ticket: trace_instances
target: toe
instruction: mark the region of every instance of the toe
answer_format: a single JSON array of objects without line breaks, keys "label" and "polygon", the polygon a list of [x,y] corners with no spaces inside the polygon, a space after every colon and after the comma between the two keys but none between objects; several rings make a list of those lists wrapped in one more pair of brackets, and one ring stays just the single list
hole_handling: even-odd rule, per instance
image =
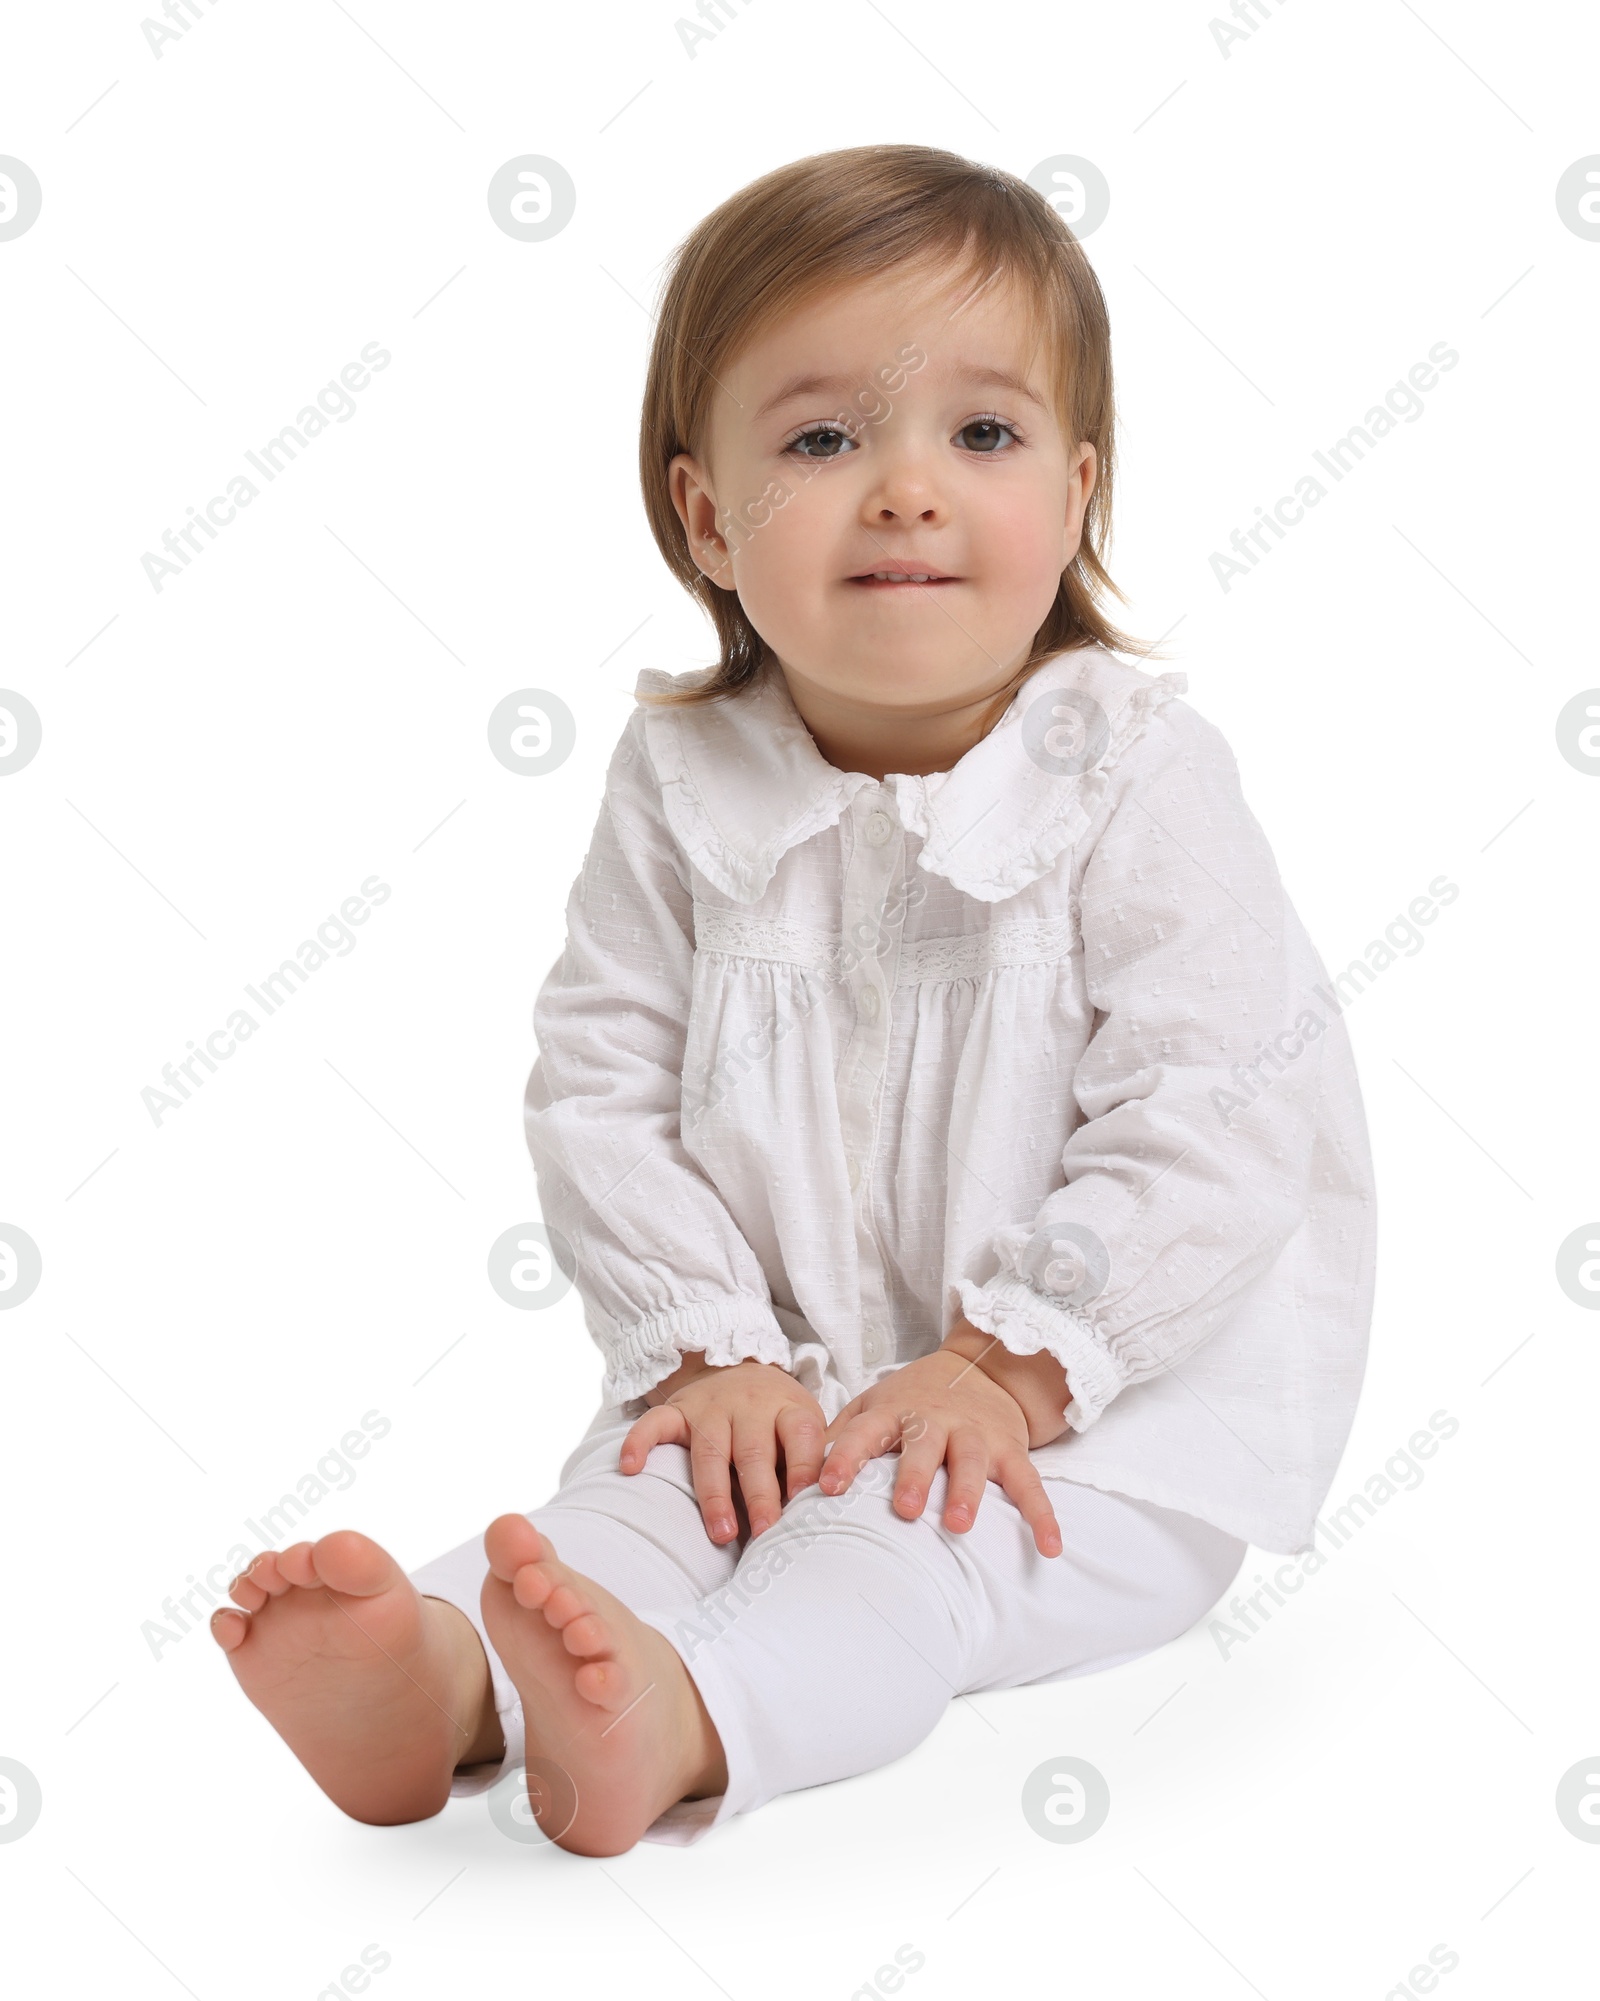
[{"label": "toe", "polygon": [[245,1574],[249,1581],[269,1597],[280,1597],[291,1588],[288,1580],[283,1577],[278,1567],[278,1552],[268,1550],[258,1557]]},{"label": "toe", "polygon": [[590,1608],[572,1587],[564,1582],[558,1582],[546,1599],[542,1608],[546,1623],[556,1630],[560,1631],[578,1617],[588,1612]]},{"label": "toe", "polygon": [[288,1584],[298,1588],[314,1588],[320,1583],[312,1563],[312,1543],[304,1540],[276,1553],[277,1572]]},{"label": "toe", "polygon": [[237,1649],[248,1635],[251,1621],[245,1612],[223,1607],[211,1615],[210,1626],[212,1635],[225,1652],[231,1653]]},{"label": "toe", "polygon": [[254,1612],[267,1602],[267,1594],[257,1584],[247,1571],[236,1576],[229,1585],[228,1595],[246,1612]]},{"label": "toe", "polygon": [[577,1693],[586,1700],[597,1705],[604,1705],[606,1698],[608,1677],[615,1674],[615,1663],[607,1661],[593,1663],[587,1662],[578,1667],[574,1675],[574,1687]]},{"label": "toe", "polygon": [[310,1574],[306,1581],[354,1596],[372,1597],[403,1582],[405,1575],[397,1561],[373,1539],[351,1529],[332,1532],[312,1545],[304,1545]]},{"label": "toe", "polygon": [[550,1570],[539,1564],[527,1564],[517,1570],[512,1580],[513,1596],[518,1604],[529,1610],[541,1610],[557,1586],[557,1580]]},{"label": "toe", "polygon": [[607,1711],[621,1711],[637,1694],[636,1679],[615,1659],[607,1658],[597,1661],[584,1661],[574,1672],[573,1685],[576,1692],[584,1701]]},{"label": "toe", "polygon": [[484,1546],[492,1573],[503,1581],[511,1582],[519,1569],[553,1555],[553,1550],[524,1515],[507,1514],[494,1519],[485,1533]]},{"label": "toe", "polygon": [[597,1612],[585,1611],[580,1613],[562,1628],[563,1645],[570,1654],[581,1657],[590,1657],[613,1652],[613,1643],[609,1629],[604,1619]]}]

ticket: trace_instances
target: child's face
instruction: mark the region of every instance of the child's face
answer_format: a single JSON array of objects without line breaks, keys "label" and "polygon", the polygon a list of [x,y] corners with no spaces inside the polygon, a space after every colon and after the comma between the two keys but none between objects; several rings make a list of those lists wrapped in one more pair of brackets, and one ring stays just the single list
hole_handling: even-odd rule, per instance
[{"label": "child's face", "polygon": [[[923,712],[980,698],[1004,685],[1022,664],[1077,547],[1096,468],[1093,447],[1066,439],[1053,409],[1044,351],[1034,353],[1019,299],[1004,280],[964,294],[944,275],[906,269],[826,296],[767,331],[720,372],[705,460],[681,453],[671,464],[672,491],[697,563],[721,588],[736,589],[746,613],[791,678],[863,711]],[[949,579],[925,584],[861,581],[896,562]],[[795,389],[796,378],[830,378]]]}]

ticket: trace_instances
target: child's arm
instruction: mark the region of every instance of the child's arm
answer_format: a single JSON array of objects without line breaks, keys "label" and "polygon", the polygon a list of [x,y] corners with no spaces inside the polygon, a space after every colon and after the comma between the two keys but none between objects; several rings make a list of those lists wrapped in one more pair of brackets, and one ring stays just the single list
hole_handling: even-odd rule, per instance
[{"label": "child's arm", "polygon": [[[544,1221],[572,1247],[589,1331],[607,1360],[604,1397],[615,1404],[639,1398],[678,1375],[689,1355],[722,1374],[747,1361],[774,1367],[739,1370],[738,1399],[751,1377],[777,1378],[792,1362],[791,1347],[773,1312],[765,1273],[722,1198],[685,1148],[681,1134],[682,1074],[694,955],[692,898],[640,734],[638,711],[613,756],[593,840],[567,904],[567,948],[542,986],[533,1014],[540,1054],[527,1084],[526,1125]],[[705,1399],[683,1393],[676,1401],[688,1421]],[[728,1487],[726,1461],[711,1499],[720,1510]],[[816,1405],[792,1381],[782,1400]],[[730,1424],[725,1437],[744,1449],[745,1427]],[[768,1428],[765,1464],[773,1464],[776,1432]],[[696,1478],[707,1462],[703,1437]]]},{"label": "child's arm", "polygon": [[1074,1392],[1064,1421],[1082,1431],[1126,1388],[1180,1366],[1230,1313],[1241,1293],[1270,1267],[1307,1214],[1324,1045],[1343,1028],[1314,995],[1321,969],[1286,898],[1267,842],[1243,798],[1233,757],[1220,733],[1181,703],[1166,709],[1117,773],[1116,803],[1084,872],[1080,896],[1085,985],[1099,1023],[1074,1075],[1073,1090],[1084,1117],[1061,1155],[1065,1181],[1029,1222],[1000,1230],[993,1244],[1001,1269],[987,1283],[956,1286],[966,1318],[1020,1355],[1048,1352],[1064,1369]]},{"label": "child's arm", "polygon": [[[1082,1119],[1061,1154],[1065,1182],[1027,1222],[1004,1226],[991,1243],[1000,1269],[984,1285],[962,1279],[955,1288],[961,1310],[947,1348],[887,1377],[832,1426],[823,1487],[902,1439],[884,1415],[912,1410],[935,1436],[945,1421],[943,1386],[959,1366],[1020,1389],[1008,1435],[1039,1445],[1039,1381],[1016,1372],[1022,1357],[1062,1372],[1053,1435],[1087,1428],[1124,1389],[1181,1367],[1280,1253],[1307,1213],[1323,1047],[1344,1029],[1313,991],[1322,971],[1284,895],[1268,845],[1242,797],[1233,758],[1220,734],[1185,706],[1173,705],[1111,775],[1114,802],[1081,881],[1084,980],[1099,1023],[1073,1077]],[[1248,1432],[1255,1385],[1241,1385],[1238,1404],[1217,1417],[1219,1450],[1263,1454]],[[939,1457],[917,1444],[902,1454],[908,1513],[919,1513]],[[1010,1359],[995,1370],[976,1360],[984,1339],[996,1336]]]}]

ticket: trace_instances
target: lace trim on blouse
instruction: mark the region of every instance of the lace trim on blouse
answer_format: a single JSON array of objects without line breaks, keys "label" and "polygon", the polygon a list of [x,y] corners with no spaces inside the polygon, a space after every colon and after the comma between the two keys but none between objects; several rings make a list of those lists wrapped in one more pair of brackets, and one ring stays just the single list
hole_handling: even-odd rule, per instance
[{"label": "lace trim on blouse", "polygon": [[[904,988],[930,982],[980,977],[1000,967],[1059,963],[1073,952],[1080,917],[1075,906],[1050,918],[996,921],[987,931],[902,944],[896,986]],[[693,908],[697,951],[794,965],[834,981],[847,974],[844,936],[788,919],[732,911],[698,901]]]}]

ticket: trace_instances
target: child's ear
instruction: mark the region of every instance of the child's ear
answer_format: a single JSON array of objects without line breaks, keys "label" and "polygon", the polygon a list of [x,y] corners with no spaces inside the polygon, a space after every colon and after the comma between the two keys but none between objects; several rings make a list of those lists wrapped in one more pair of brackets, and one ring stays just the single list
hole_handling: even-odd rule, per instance
[{"label": "child's ear", "polygon": [[1098,459],[1094,446],[1086,440],[1075,448],[1072,472],[1069,485],[1065,538],[1068,564],[1076,557],[1082,545],[1083,529],[1088,503],[1098,479]]},{"label": "child's ear", "polygon": [[674,507],[684,528],[688,548],[693,561],[711,581],[730,591],[734,586],[727,542],[718,530],[716,502],[707,470],[691,454],[679,453],[668,466],[669,488]]}]

